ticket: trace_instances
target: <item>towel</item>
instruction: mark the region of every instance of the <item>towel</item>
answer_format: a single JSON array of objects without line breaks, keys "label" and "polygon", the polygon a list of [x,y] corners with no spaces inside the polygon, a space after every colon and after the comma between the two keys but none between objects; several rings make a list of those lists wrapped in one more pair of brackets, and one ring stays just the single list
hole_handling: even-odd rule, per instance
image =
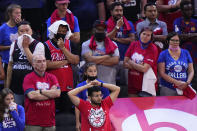
[{"label": "towel", "polygon": [[[110,38],[106,37],[105,38],[104,43],[106,51],[106,54],[113,54],[117,47],[111,40]],[[96,44],[94,36],[91,36],[89,47],[91,50],[96,50],[97,45]]]},{"label": "towel", "polygon": [[28,34],[23,34],[23,35],[19,36],[17,40],[17,44],[22,53],[24,54],[24,50],[22,45],[23,39],[24,36],[26,36],[30,38],[30,42],[31,44],[34,40],[34,38],[32,38],[32,36]]},{"label": "towel", "polygon": [[[70,27],[73,32],[74,30],[74,16],[72,12],[68,9],[66,11],[66,15],[65,16],[66,20]],[[51,24],[52,24],[56,21],[61,20],[61,18],[59,16],[57,8],[52,14],[51,17]]]},{"label": "towel", "polygon": [[142,91],[148,92],[149,93],[153,95],[154,96],[156,96],[155,81],[156,83],[157,79],[154,72],[153,71],[151,67],[150,67],[147,72],[145,72],[143,76]]},{"label": "towel", "polygon": [[49,31],[49,38],[52,39],[54,38],[54,34],[57,34],[58,29],[60,25],[63,25],[68,26],[68,30],[65,38],[66,39],[68,40],[72,34],[70,28],[69,24],[66,22],[62,20],[60,20],[55,22],[51,25],[50,26],[48,29]]},{"label": "towel", "polygon": [[[113,30],[116,25],[116,24],[112,17],[111,16],[108,20],[107,25],[107,32],[109,33]],[[132,29],[127,19],[123,16],[123,23],[124,21],[123,30],[123,34],[125,34],[131,30]]]},{"label": "towel", "polygon": [[183,95],[189,98],[189,99],[193,99],[196,95],[196,91],[190,86],[192,85],[188,85],[188,87],[186,89],[182,90],[181,90],[177,88],[176,89],[176,85],[175,87],[178,95]]}]

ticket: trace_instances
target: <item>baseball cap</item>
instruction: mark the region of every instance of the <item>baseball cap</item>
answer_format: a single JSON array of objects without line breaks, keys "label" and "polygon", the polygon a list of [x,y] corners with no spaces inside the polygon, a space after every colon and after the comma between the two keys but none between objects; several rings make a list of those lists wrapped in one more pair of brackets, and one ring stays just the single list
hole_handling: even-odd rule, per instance
[{"label": "baseball cap", "polygon": [[103,26],[105,29],[106,27],[105,21],[101,20],[96,20],[93,25],[94,28],[98,26]]},{"label": "baseball cap", "polygon": [[56,0],[56,3],[60,4],[65,3],[70,3],[70,0]]}]

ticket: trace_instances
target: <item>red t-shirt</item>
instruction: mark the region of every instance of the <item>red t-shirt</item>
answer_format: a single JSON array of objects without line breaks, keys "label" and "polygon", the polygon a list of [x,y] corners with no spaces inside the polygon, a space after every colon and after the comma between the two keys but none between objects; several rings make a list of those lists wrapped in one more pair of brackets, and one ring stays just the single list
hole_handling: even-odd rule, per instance
[{"label": "red t-shirt", "polygon": [[[168,12],[170,13],[160,13],[159,18],[159,20],[163,21],[167,23],[168,32],[172,32],[173,30],[173,23],[175,19],[182,16],[181,11],[179,10],[177,11],[172,13]],[[163,5],[174,5],[175,4],[177,0],[163,0]]]},{"label": "red t-shirt", "polygon": [[[35,125],[44,127],[48,127],[55,126],[55,103],[54,99],[52,99],[41,101],[32,100],[27,97],[27,95],[26,94],[25,100],[25,110],[26,124],[29,125]],[[29,92],[40,89],[44,90],[48,90],[51,89],[52,86],[55,85],[58,87],[59,87],[58,81],[57,81],[56,77],[52,74],[45,72],[45,75],[42,77],[38,76],[35,72],[31,72],[24,78],[23,87],[25,94],[29,93]]]},{"label": "red t-shirt", "polygon": [[[146,49],[142,49],[139,41],[136,41],[131,43],[125,55],[125,56],[130,58],[130,59],[135,61],[136,63],[141,64],[145,63],[149,64],[152,68],[156,76],[157,76],[157,67],[158,51],[157,47],[152,43],[150,43],[150,44]],[[138,92],[142,90],[142,86],[143,76],[144,73],[138,71],[134,69],[130,69],[128,73],[128,92],[131,94],[137,94]]]},{"label": "red t-shirt", "polygon": [[111,131],[111,124],[109,116],[109,111],[113,104],[113,103],[110,96],[108,96],[101,102],[101,106],[93,107],[89,101],[85,101],[81,99],[80,98],[80,103],[78,107],[81,113],[81,131]]}]

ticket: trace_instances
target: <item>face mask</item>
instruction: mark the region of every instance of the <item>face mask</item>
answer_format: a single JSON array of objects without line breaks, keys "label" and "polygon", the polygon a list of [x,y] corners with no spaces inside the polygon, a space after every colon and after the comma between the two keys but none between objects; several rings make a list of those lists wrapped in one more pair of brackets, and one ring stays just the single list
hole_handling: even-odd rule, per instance
[{"label": "face mask", "polygon": [[89,76],[88,74],[87,79],[91,81],[92,81],[96,79],[98,77],[96,76]]},{"label": "face mask", "polygon": [[55,37],[57,40],[61,38],[64,40],[66,35],[59,33],[57,33]]},{"label": "face mask", "polygon": [[171,45],[169,45],[169,49],[172,51],[176,51],[180,48],[178,47],[180,46],[174,47]]},{"label": "face mask", "polygon": [[105,33],[95,33],[95,35],[94,35],[97,41],[103,41],[104,40],[106,36],[105,37]]}]

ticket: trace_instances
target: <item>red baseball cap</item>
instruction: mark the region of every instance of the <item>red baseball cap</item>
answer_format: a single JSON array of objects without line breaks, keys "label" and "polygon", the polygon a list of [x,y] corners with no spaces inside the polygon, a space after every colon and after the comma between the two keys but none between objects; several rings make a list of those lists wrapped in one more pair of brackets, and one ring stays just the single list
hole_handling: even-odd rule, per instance
[{"label": "red baseball cap", "polygon": [[94,28],[98,26],[103,26],[105,29],[106,27],[105,21],[100,20],[96,20],[93,25]]},{"label": "red baseball cap", "polygon": [[70,0],[56,0],[56,3],[61,4],[66,3],[70,3]]}]

